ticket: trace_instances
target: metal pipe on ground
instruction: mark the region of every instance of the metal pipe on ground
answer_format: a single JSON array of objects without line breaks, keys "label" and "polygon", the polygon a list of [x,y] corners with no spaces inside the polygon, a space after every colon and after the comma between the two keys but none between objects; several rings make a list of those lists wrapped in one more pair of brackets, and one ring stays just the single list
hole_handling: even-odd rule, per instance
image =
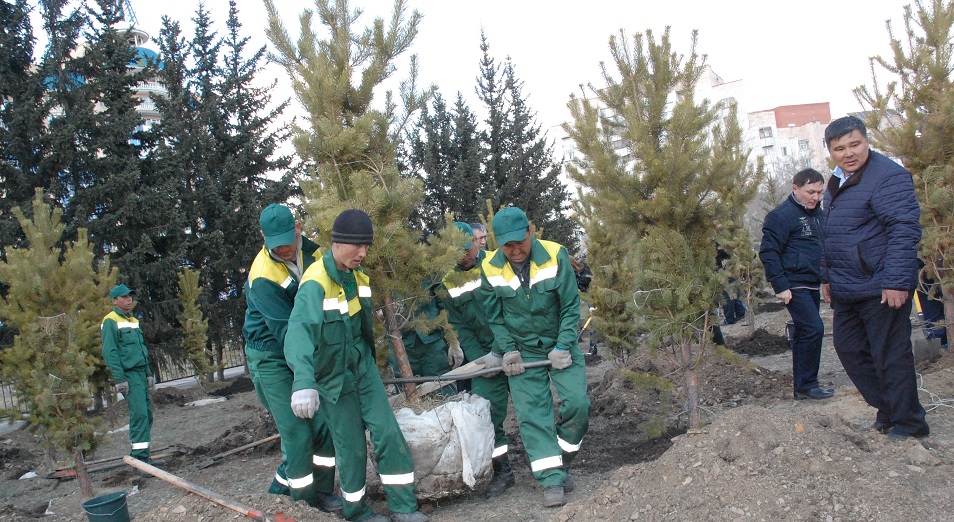
[{"label": "metal pipe on ground", "polygon": [[181,478],[130,456],[126,456],[122,458],[126,464],[209,500],[224,507],[240,513],[256,521],[265,522],[295,522],[295,520],[281,513],[273,514],[266,513],[219,494],[204,487]]}]

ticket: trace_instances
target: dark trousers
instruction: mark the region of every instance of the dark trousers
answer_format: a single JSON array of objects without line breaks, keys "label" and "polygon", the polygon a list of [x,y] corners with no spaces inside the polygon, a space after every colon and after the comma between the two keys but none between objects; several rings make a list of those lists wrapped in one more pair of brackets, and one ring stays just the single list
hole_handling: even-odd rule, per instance
[{"label": "dark trousers", "polygon": [[927,429],[925,411],[919,401],[911,340],[911,328],[910,315],[913,301],[910,297],[900,309],[894,309],[880,302],[880,296],[866,300],[848,303],[833,301],[834,314],[833,323],[834,346],[846,372],[867,403],[878,410],[877,421],[894,424],[896,431],[906,434],[912,434]]},{"label": "dark trousers", "polygon": [[794,391],[803,392],[819,386],[818,376],[824,331],[824,325],[819,315],[820,295],[819,290],[801,289],[791,289],[792,298],[786,306],[792,318],[794,325],[792,344],[793,380]]}]

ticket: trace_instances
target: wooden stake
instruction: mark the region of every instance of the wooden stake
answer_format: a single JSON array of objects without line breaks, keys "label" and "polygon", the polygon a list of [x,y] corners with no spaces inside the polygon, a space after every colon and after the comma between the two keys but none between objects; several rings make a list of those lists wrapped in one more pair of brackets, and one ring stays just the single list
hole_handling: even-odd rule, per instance
[{"label": "wooden stake", "polygon": [[276,515],[269,514],[226,497],[206,488],[181,478],[130,456],[124,456],[123,461],[127,464],[138,469],[225,507],[240,513],[256,521],[265,522],[296,522],[280,513]]}]

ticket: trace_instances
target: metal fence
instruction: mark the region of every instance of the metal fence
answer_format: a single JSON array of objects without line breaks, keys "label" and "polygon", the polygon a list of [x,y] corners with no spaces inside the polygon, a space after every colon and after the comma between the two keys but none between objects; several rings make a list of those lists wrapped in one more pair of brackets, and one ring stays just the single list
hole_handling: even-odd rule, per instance
[{"label": "metal fence", "polygon": [[[17,394],[12,384],[0,382],[0,409],[14,412],[27,413],[26,405],[18,400]],[[189,363],[183,366],[175,367],[168,365],[159,372],[159,382],[164,382],[197,376],[194,366]],[[245,365],[245,359],[244,350],[240,344],[230,344],[223,352],[221,365],[225,369],[240,367]],[[5,419],[0,415],[0,423]]]}]

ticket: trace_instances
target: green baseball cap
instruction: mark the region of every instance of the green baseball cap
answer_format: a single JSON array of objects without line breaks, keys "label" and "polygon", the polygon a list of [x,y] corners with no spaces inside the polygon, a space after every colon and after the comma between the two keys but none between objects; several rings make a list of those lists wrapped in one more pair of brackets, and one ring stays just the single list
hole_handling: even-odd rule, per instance
[{"label": "green baseball cap", "polygon": [[463,233],[470,238],[463,242],[461,248],[465,250],[469,249],[473,243],[474,232],[472,228],[469,224],[462,222],[454,222],[455,227]]},{"label": "green baseball cap", "polygon": [[263,210],[260,216],[260,225],[265,241],[265,247],[269,250],[279,247],[295,243],[295,231],[296,221],[292,213],[289,208],[283,205],[275,204],[271,204]]},{"label": "green baseball cap", "polygon": [[136,293],[124,284],[120,284],[111,289],[110,294],[110,298],[113,299],[132,294]]},{"label": "green baseball cap", "polygon": [[529,223],[527,216],[522,210],[516,207],[507,207],[497,212],[492,221],[493,230],[496,238],[497,244],[501,246],[514,241],[523,241],[526,236]]}]

